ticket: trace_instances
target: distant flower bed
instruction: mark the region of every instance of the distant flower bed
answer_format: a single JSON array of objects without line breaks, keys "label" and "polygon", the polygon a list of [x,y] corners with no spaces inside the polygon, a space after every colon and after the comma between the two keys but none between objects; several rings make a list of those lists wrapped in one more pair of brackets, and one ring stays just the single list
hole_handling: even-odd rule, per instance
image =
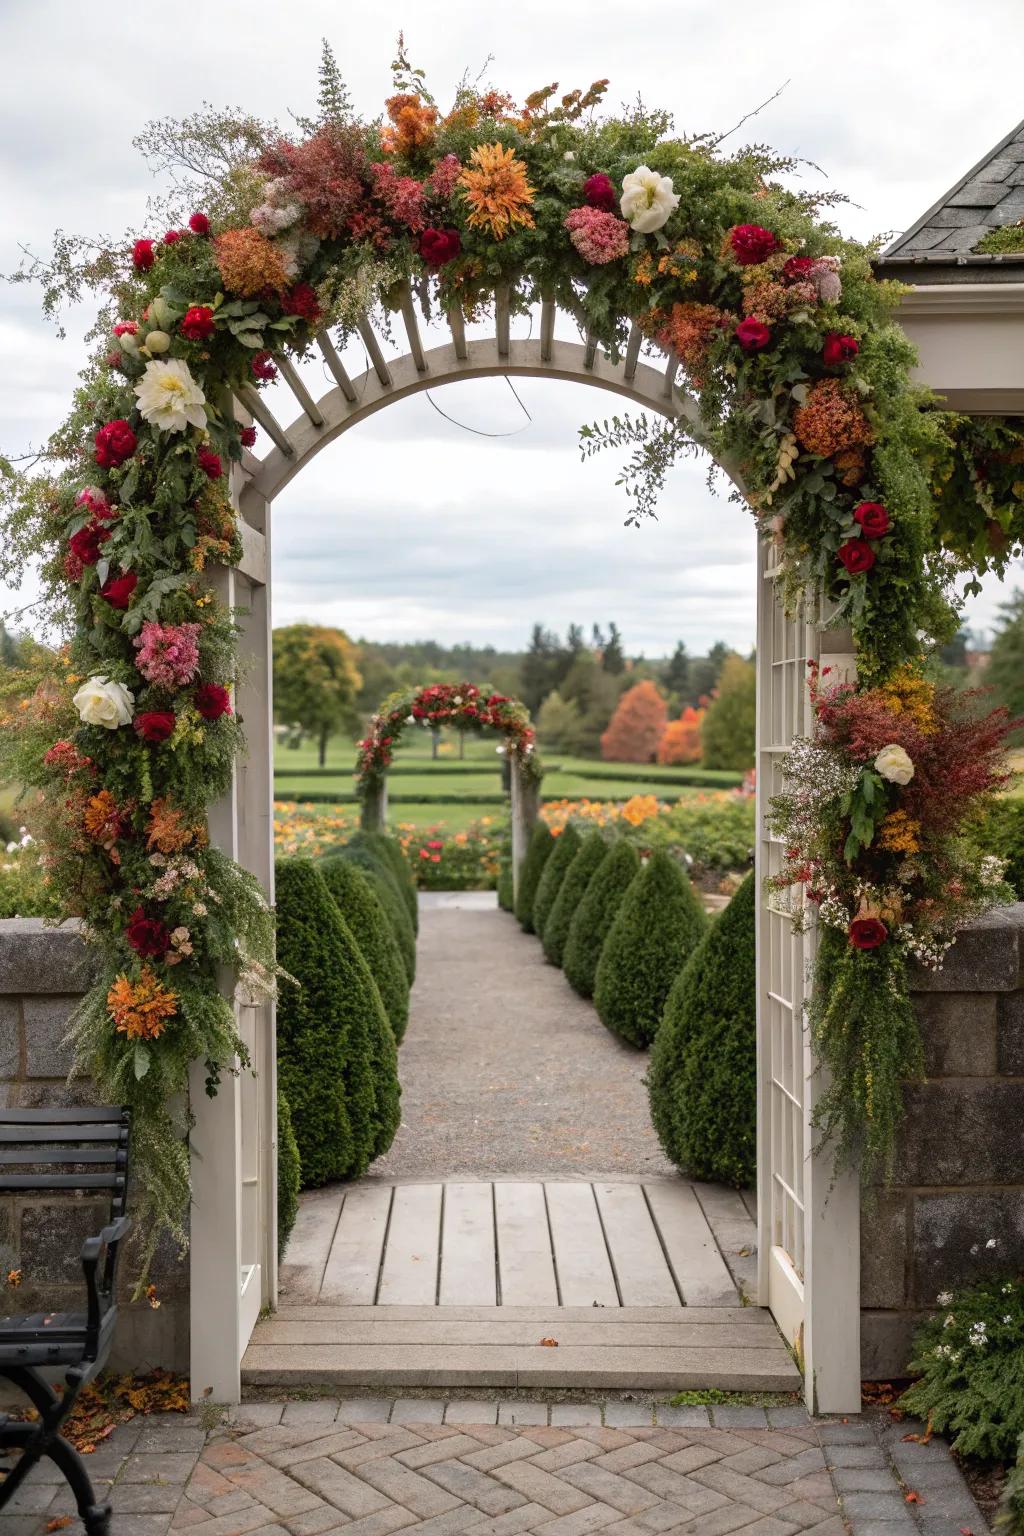
[{"label": "distant flower bed", "polygon": [[420,889],[463,890],[486,890],[496,888],[501,858],[508,841],[507,824],[490,817],[484,817],[464,830],[453,832],[441,825],[424,829],[408,823],[400,823],[393,829]]},{"label": "distant flower bed", "polygon": [[339,808],[320,809],[312,804],[289,801],[274,801],[274,835],[276,852],[279,857],[297,856],[314,857],[344,843],[359,827],[359,809],[344,811]]},{"label": "distant flower bed", "polygon": [[693,879],[714,885],[722,875],[745,871],[752,864],[755,838],[755,801],[750,795],[726,791],[710,791],[687,796],[673,803],[659,800],[653,795],[638,795],[623,803],[584,800],[549,802],[543,807],[542,816],[556,836],[570,823],[607,828],[643,848],[665,847],[679,850]]},{"label": "distant flower bed", "polygon": [[38,843],[22,827],[17,837],[8,842],[0,856],[0,918],[57,916],[60,909],[59,902],[49,886]]}]

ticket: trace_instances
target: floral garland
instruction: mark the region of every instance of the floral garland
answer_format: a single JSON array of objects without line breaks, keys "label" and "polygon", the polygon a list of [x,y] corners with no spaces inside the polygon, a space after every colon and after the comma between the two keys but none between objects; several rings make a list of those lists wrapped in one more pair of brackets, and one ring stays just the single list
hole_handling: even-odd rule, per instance
[{"label": "floral garland", "polygon": [[809,1023],[819,1058],[830,1068],[831,1082],[818,1106],[818,1125],[837,1140],[840,1160],[858,1158],[866,1177],[891,1173],[896,1132],[902,1116],[902,1082],[922,1076],[921,1044],[908,993],[908,962],[938,970],[960,926],[995,904],[1013,899],[998,858],[980,856],[965,834],[1008,780],[1003,752],[1010,721],[1002,708],[981,716],[975,695],[938,687],[908,666],[880,685],[826,684],[827,673],[811,666],[810,689],[817,730],[812,738],[797,739],[787,756],[787,789],[772,800],[767,821],[785,847],[782,869],[768,881],[801,923],[816,909],[823,933]]},{"label": "floral garland", "polygon": [[456,685],[438,684],[388,695],[380,710],[372,716],[368,736],[357,743],[356,790],[362,800],[381,787],[404,729],[418,725],[430,729],[446,727],[469,732],[497,731],[503,739],[498,751],[518,761],[530,779],[540,781],[542,770],[536,748],[536,737],[524,704],[494,692],[485,697],[477,686],[464,682]]},{"label": "floral garland", "polygon": [[[191,1060],[206,1061],[210,1090],[242,1051],[217,973],[225,965],[263,989],[272,984],[272,921],[257,885],[207,843],[206,809],[228,786],[242,734],[230,700],[236,662],[234,621],[205,576],[208,565],[236,562],[240,549],[228,478],[257,433],[234,418],[233,395],[276,378],[275,355],[304,352],[317,330],[336,324],[346,336],[373,305],[398,306],[397,283],[412,280],[427,312],[457,305],[474,321],[493,304],[496,283],[508,284],[513,314],[554,298],[617,358],[634,321],[653,348],[676,353],[700,402],[703,440],[720,461],[738,465],[762,534],[778,542],[791,589],[827,590],[854,627],[863,675],[879,678],[918,652],[922,632],[942,637],[956,621],[945,595],[956,561],[940,554],[932,483],[956,455],[944,416],[924,410],[908,379],[913,352],[892,318],[900,290],[874,280],[870,251],[841,238],[816,198],[780,184],[792,163],[756,147],[722,158],[713,139],[671,139],[666,115],[638,108],[622,118],[596,117],[607,81],[559,98],[547,87],[518,105],[501,92],[463,87],[444,115],[403,59],[383,122],[358,122],[339,83],[304,138],[270,137],[252,160],[204,183],[204,211],[187,212],[161,235],[103,252],[88,268],[114,310],[66,424],[49,444],[54,476],[16,475],[0,460],[5,576],[39,552],[55,610],[72,613],[76,636],[63,660],[66,676],[39,694],[6,758],[5,774],[39,791],[53,888],[102,949],[102,974],[78,1018],[79,1059],[106,1098],[134,1103],[138,1167],[146,1185],[142,1224],[154,1240],[163,1222],[181,1235],[189,1190],[185,1121],[168,1107],[184,1095]],[[642,504],[687,436],[680,421],[642,442],[626,475]],[[398,731],[426,696],[387,708],[362,750],[363,782],[382,774]],[[488,700],[488,718],[529,762],[528,726],[507,700]],[[482,721],[467,689],[433,708],[464,727]],[[637,429],[617,421],[607,434],[585,432],[584,449],[635,438]],[[996,522],[1016,541],[1021,523],[996,509]],[[958,551],[975,545],[974,523],[952,541]]]}]

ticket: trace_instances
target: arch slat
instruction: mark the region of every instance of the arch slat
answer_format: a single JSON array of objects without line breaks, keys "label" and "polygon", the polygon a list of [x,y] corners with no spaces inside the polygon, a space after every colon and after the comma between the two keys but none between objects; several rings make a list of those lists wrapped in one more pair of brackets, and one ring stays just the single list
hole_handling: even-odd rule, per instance
[{"label": "arch slat", "polygon": [[315,427],[323,427],[324,418],[316,403],[306,387],[294,366],[288,359],[281,357],[276,361],[281,376],[288,385],[308,419]]},{"label": "arch slat", "polygon": [[556,308],[554,300],[545,297],[542,301],[540,347],[542,362],[551,362],[553,349]]},{"label": "arch slat", "polygon": [[413,294],[408,284],[403,284],[400,296],[400,307],[409,343],[410,354],[413,358],[417,371],[421,373],[426,372],[428,367],[420,335]]},{"label": "arch slat", "polygon": [[500,285],[496,291],[496,307],[495,311],[497,352],[500,358],[508,358],[510,350],[510,300],[509,289],[507,285]]},{"label": "arch slat", "polygon": [[671,353],[665,371],[662,392],[664,398],[671,399],[679,366],[679,361],[676,353]]},{"label": "arch slat", "polygon": [[454,306],[448,313],[448,321],[452,336],[455,353],[457,358],[462,361],[466,361],[468,354],[464,315],[460,306]]},{"label": "arch slat", "polygon": [[356,403],[358,397],[354,386],[326,329],[316,336],[317,345],[329,370],[342,391],[345,398],[351,403]]},{"label": "arch slat", "polygon": [[584,355],[584,367],[589,370],[593,369],[596,356],[598,342],[597,337],[594,332],[588,329],[585,336]]},{"label": "arch slat", "polygon": [[366,349],[372,366],[383,388],[390,388],[392,384],[391,373],[385,360],[377,338],[367,318],[364,316],[357,324],[357,329]]},{"label": "arch slat", "polygon": [[642,341],[642,334],[638,326],[634,323],[630,328],[624,362],[624,375],[627,380],[633,379],[636,373]]},{"label": "arch slat", "polygon": [[294,457],[294,446],[283,428],[255,390],[246,384],[241,388],[238,398],[245,409],[267,433],[277,448],[288,458]]}]

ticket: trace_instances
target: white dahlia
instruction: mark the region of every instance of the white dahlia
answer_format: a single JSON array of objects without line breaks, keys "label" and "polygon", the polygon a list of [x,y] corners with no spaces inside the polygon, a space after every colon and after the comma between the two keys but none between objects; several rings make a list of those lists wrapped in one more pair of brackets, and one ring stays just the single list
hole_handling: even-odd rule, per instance
[{"label": "white dahlia", "polygon": [[189,425],[203,429],[207,424],[204,393],[193,378],[186,363],[178,358],[165,361],[150,361],[141,380],[135,387],[139,409],[144,419],[164,432],[184,432]]}]

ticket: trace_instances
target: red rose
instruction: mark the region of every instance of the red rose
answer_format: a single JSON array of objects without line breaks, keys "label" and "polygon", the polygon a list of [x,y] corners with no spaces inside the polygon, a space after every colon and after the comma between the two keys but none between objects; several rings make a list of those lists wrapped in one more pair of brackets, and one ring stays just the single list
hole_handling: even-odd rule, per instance
[{"label": "red rose", "polygon": [[115,336],[120,337],[124,335],[136,335],[139,329],[137,323],[133,321],[117,322],[113,327],[113,332]]},{"label": "red rose", "polygon": [[212,336],[215,330],[214,312],[209,306],[191,306],[186,312],[179,325],[181,335],[190,340],[203,341]]},{"label": "red rose", "polygon": [[260,351],[253,356],[251,363],[251,371],[256,379],[263,382],[273,381],[277,376],[277,370],[268,351]]},{"label": "red rose", "polygon": [[148,271],[153,265],[155,258],[154,241],[150,239],[138,239],[133,246],[132,258],[135,269],[140,272]]},{"label": "red rose", "polygon": [[172,735],[176,727],[176,717],[174,711],[149,711],[136,714],[133,724],[138,735],[144,740],[151,743],[162,743]]},{"label": "red rose", "polygon": [[605,173],[597,173],[588,178],[583,185],[583,196],[589,206],[608,212],[614,211],[618,200],[616,190],[610,178]]},{"label": "red rose", "polygon": [[854,510],[853,517],[862,529],[864,537],[870,539],[882,538],[890,529],[890,520],[887,510],[883,504],[872,502],[862,502]]},{"label": "red rose", "polygon": [[864,539],[857,538],[846,541],[837,551],[837,558],[844,566],[849,575],[855,574],[869,570],[875,564],[876,556],[874,551]]},{"label": "red rose", "polygon": [[131,597],[137,585],[138,577],[134,571],[127,571],[116,577],[111,577],[100,587],[100,595],[114,608],[118,610],[127,610]]},{"label": "red rose", "polygon": [[163,235],[163,243],[166,245],[172,245],[178,242],[181,238],[181,231],[174,229],[170,229]]},{"label": "red rose", "polygon": [[69,539],[69,548],[72,555],[84,566],[94,566],[99,558],[100,548],[111,536],[110,529],[95,521],[77,530]]},{"label": "red rose", "polygon": [[429,266],[440,267],[457,257],[461,251],[461,238],[458,230],[451,228],[427,228],[421,233],[418,245],[418,251],[421,257]]},{"label": "red rose", "polygon": [[203,212],[195,212],[190,217],[188,222],[191,230],[197,235],[204,236],[209,234],[210,226],[208,217]]},{"label": "red rose", "polygon": [[134,452],[137,446],[137,437],[125,419],[116,419],[101,426],[95,435],[95,461],[103,467],[116,468],[123,464]]},{"label": "red rose", "polygon": [[214,721],[226,714],[232,714],[229,691],[226,687],[213,683],[202,683],[195,690],[193,695],[196,708],[200,715],[208,721]]},{"label": "red rose", "polygon": [[748,317],[738,324],[735,331],[735,337],[745,352],[751,353],[761,351],[770,344],[772,337],[771,329],[762,322]]},{"label": "red rose", "polygon": [[772,232],[759,225],[747,224],[733,227],[729,234],[729,240],[734,255],[738,263],[745,266],[761,263],[779,247],[779,242]]},{"label": "red rose", "polygon": [[873,917],[855,918],[849,925],[848,934],[851,945],[861,950],[869,950],[877,948],[888,939],[888,931],[885,925],[880,919]]},{"label": "red rose", "polygon": [[222,463],[219,455],[211,449],[204,447],[198,450],[197,457],[198,466],[210,480],[218,480],[222,474]]},{"label": "red rose", "polygon": [[257,439],[257,430],[255,426],[247,426],[240,429],[240,441],[243,446],[249,448],[253,447]]},{"label": "red rose", "polygon": [[145,957],[163,957],[170,945],[170,935],[166,927],[158,920],[147,918],[143,908],[139,905],[130,916],[125,932],[128,942],[135,951]]},{"label": "red rose", "polygon": [[787,282],[795,282],[804,280],[809,276],[814,265],[814,258],[803,256],[793,256],[786,261],[783,268],[783,276]]},{"label": "red rose", "polygon": [[285,314],[298,316],[310,323],[315,322],[320,316],[321,310],[315,289],[309,283],[301,282],[294,285],[285,295],[282,301],[282,309]]},{"label": "red rose", "polygon": [[851,336],[835,332],[829,332],[824,339],[823,352],[823,360],[827,366],[834,366],[849,361],[859,353],[859,343]]}]

